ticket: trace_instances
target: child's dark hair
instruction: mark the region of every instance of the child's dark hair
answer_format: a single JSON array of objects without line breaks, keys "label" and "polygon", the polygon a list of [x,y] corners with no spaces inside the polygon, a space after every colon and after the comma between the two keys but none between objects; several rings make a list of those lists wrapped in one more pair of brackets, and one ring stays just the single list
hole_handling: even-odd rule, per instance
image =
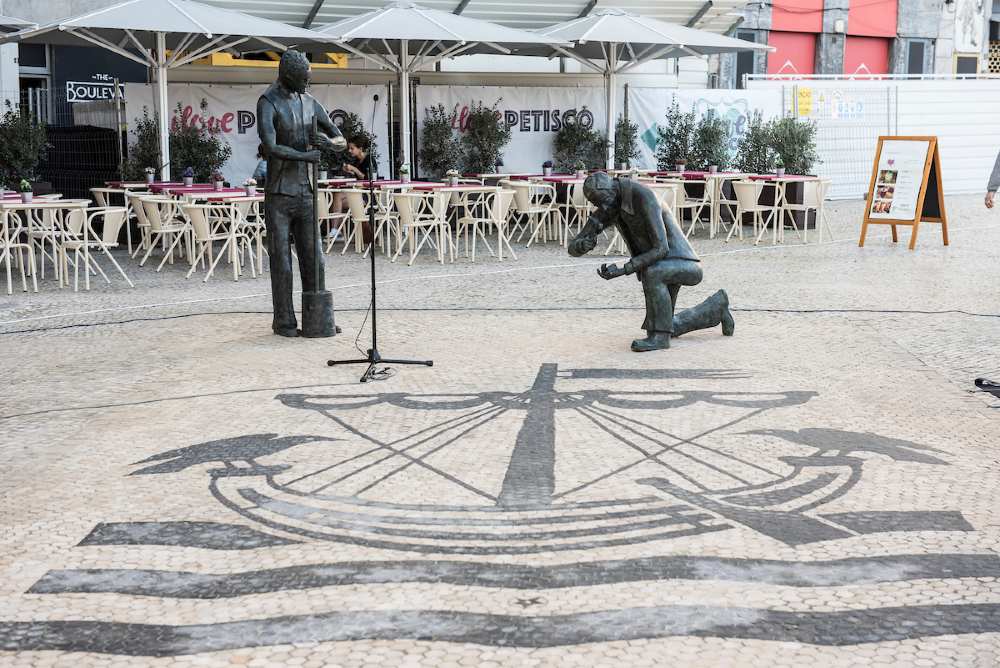
[{"label": "child's dark hair", "polygon": [[366,153],[370,150],[371,142],[368,136],[361,134],[357,134],[349,138],[349,143],[357,147]]}]

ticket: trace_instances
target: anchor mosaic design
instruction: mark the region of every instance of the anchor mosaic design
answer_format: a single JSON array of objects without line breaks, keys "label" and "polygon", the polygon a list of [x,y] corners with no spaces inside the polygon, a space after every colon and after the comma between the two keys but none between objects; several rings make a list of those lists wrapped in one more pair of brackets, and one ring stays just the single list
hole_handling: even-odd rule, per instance
[{"label": "anchor mosaic design", "polygon": [[[317,396],[285,393],[277,398],[291,409],[321,413],[336,426],[329,436],[256,434],[204,443],[166,452],[138,463],[134,475],[168,474],[215,461],[223,465],[208,472],[211,494],[221,503],[266,532],[428,554],[522,554],[640,543],[746,527],[791,546],[884,531],[972,530],[958,511],[899,511],[824,513],[822,507],[850,492],[862,477],[866,456],[879,455],[897,461],[939,466],[948,465],[933,448],[873,434],[821,428],[745,431],[772,440],[787,452],[767,462],[754,454],[713,445],[711,437],[767,411],[804,405],[817,395],[809,390],[759,394],[689,390],[646,391],[558,388],[576,381],[668,379],[672,372],[581,369],[560,372],[556,364],[543,364],[528,391],[426,396],[403,394]],[[591,479],[560,482],[557,457],[574,457],[571,439],[557,438],[557,423],[568,423],[572,429],[597,429],[607,438],[608,460],[594,463]],[[354,427],[354,416],[364,414],[369,425],[375,411],[397,424],[409,412],[432,412],[441,419],[390,440]],[[669,431],[670,417],[687,409],[719,413],[721,422],[688,437]],[[637,494],[629,498],[599,498],[601,483],[633,480]],[[504,420],[515,433],[513,446],[479,436]],[[264,465],[259,460],[304,447],[310,455],[291,464]],[[391,500],[402,491],[408,498],[423,481],[435,497],[424,504]],[[680,373],[690,379],[726,378],[732,371],[699,370]],[[90,542],[114,531],[104,526]],[[490,477],[504,458],[503,475]]]}]

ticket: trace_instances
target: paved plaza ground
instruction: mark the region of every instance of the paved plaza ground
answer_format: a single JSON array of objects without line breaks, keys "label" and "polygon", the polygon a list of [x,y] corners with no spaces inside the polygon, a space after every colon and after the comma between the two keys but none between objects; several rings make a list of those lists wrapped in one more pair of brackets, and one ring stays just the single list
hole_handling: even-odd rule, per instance
[{"label": "paved plaza ground", "polygon": [[433,368],[400,368],[385,382],[358,385],[359,367],[327,368],[326,360],[352,357],[367,303],[367,263],[353,256],[326,259],[343,334],[330,340],[281,339],[270,334],[268,279],[185,281],[180,264],[162,271],[126,265],[137,287],[97,284],[90,293],[59,292],[47,278],[39,294],[0,295],[0,666],[708,666],[999,665],[1000,661],[1000,437],[1000,401],[972,387],[976,375],[1000,376],[1000,216],[985,211],[978,196],[949,199],[952,246],[943,248],[937,226],[924,225],[914,253],[875,230],[864,250],[856,246],[862,203],[831,205],[836,240],[803,245],[790,233],[783,247],[695,238],[706,271],[703,285],[680,292],[683,308],[725,287],[735,310],[735,337],[707,330],[676,339],[671,350],[638,355],[628,351],[642,321],[642,292],[634,277],[602,282],[594,271],[605,257],[570,258],[556,245],[519,250],[518,261],[390,264],[380,258],[379,345],[387,356],[434,359]]}]

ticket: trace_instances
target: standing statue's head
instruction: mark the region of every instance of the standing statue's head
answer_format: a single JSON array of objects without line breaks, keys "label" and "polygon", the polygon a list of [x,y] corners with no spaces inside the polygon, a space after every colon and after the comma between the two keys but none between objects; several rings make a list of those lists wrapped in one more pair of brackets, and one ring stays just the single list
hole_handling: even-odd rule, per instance
[{"label": "standing statue's head", "polygon": [[605,210],[612,209],[615,205],[618,198],[618,188],[616,182],[607,174],[603,172],[597,172],[587,177],[583,184],[584,192],[584,197],[599,208]]},{"label": "standing statue's head", "polygon": [[295,93],[304,94],[310,84],[310,64],[304,53],[294,50],[287,50],[282,54],[279,65],[279,80],[283,86]]}]

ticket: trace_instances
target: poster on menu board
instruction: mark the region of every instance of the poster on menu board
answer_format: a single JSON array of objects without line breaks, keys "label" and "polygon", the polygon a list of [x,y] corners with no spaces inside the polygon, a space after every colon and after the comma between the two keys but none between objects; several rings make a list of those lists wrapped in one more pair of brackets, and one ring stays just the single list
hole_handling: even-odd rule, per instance
[{"label": "poster on menu board", "polygon": [[898,241],[897,226],[912,226],[909,247],[912,251],[915,246],[920,222],[931,222],[941,224],[944,245],[948,245],[947,225],[941,183],[941,168],[936,137],[879,137],[859,245],[863,247],[869,224],[891,225],[893,243]]}]

